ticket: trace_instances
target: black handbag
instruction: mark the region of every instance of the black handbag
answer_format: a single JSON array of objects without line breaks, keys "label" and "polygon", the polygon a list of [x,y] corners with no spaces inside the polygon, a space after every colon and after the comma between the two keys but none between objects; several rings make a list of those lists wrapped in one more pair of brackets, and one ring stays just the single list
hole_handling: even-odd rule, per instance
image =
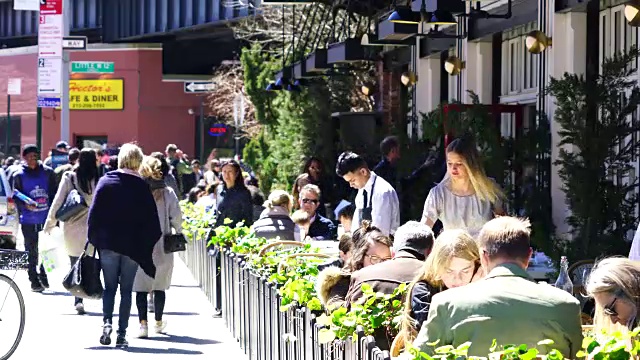
[{"label": "black handbag", "polygon": [[[184,235],[182,233],[178,234],[163,234],[163,249],[166,254],[182,251],[186,251],[186,247],[187,241]],[[166,196],[164,196],[165,214],[165,231],[171,231],[171,222],[166,200]]]},{"label": "black handbag", "polygon": [[73,296],[88,299],[98,300],[102,299],[104,291],[100,276],[101,268],[100,260],[96,256],[96,250],[94,247],[93,255],[86,254],[89,243],[86,243],[84,251],[80,257],[75,263],[63,281],[64,288],[70,292]]},{"label": "black handbag", "polygon": [[164,252],[167,254],[182,251],[186,251],[186,246],[187,242],[185,236],[182,234],[168,234],[164,236]]},{"label": "black handbag", "polygon": [[84,211],[88,208],[87,204],[84,198],[81,193],[77,189],[73,177],[67,175],[73,186],[73,188],[68,194],[63,205],[57,210],[55,214],[55,218],[59,221],[63,222],[67,221],[72,218]]}]

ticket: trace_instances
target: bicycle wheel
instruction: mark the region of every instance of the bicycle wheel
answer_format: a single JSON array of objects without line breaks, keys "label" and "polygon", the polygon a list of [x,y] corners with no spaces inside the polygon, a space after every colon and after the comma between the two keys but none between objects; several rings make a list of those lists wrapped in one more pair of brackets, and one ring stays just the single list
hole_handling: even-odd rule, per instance
[{"label": "bicycle wheel", "polygon": [[[10,358],[16,350],[20,343],[25,327],[25,305],[23,296],[17,284],[9,277],[0,273],[0,330],[7,330],[14,332],[17,330],[17,334],[4,335],[4,331],[2,331],[3,335],[0,341],[0,360],[6,360]],[[7,324],[5,320],[9,318],[14,318],[19,316],[15,324]],[[19,313],[14,310],[14,303],[16,303],[19,309]],[[5,311],[5,306],[9,303],[13,305]],[[8,288],[4,291],[5,286]],[[10,341],[15,338],[12,343]],[[4,349],[8,346],[8,350]]]}]

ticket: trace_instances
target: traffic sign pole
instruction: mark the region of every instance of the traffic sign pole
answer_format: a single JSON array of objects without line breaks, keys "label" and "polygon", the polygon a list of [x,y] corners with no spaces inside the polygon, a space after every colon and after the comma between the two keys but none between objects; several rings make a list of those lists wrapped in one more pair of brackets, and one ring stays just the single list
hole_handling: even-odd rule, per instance
[{"label": "traffic sign pole", "polygon": [[7,129],[5,148],[5,155],[8,156],[11,143],[11,117],[10,113],[11,109],[10,105],[11,103],[11,96],[9,93],[7,96]]},{"label": "traffic sign pole", "polygon": [[[70,114],[69,109],[70,105],[69,92],[70,65],[69,58],[69,51],[63,50],[62,78],[61,111],[60,134],[60,140],[69,142],[70,132]],[[63,26],[63,37],[69,36],[70,30],[70,5],[69,0],[62,0]]]}]

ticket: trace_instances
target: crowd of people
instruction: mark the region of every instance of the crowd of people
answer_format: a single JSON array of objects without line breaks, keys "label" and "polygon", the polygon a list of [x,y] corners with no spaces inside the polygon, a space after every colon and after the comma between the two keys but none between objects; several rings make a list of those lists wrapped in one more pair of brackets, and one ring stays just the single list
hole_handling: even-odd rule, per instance
[{"label": "crowd of people", "polygon": [[[6,166],[13,188],[34,201],[28,202],[16,195],[25,246],[30,255],[29,276],[33,292],[41,292],[49,286],[45,270],[38,266],[38,235],[59,226],[63,230],[65,247],[72,264],[84,253],[98,250],[104,278],[103,325],[100,344],[110,345],[116,292],[120,288],[116,347],[127,347],[126,332],[135,291],[140,326],[139,337],[149,337],[148,308],[155,310],[155,332],[162,333],[167,324],[162,316],[173,269],[173,255],[162,250],[165,235],[181,232],[182,217],[178,199],[183,199],[217,215],[214,228],[229,221],[250,226],[256,235],[270,239],[305,241],[338,240],[339,256],[320,266],[316,285],[318,296],[328,312],[339,307],[350,308],[363,299],[362,284],[369,284],[375,292],[391,294],[401,284],[409,284],[405,299],[405,310],[400,332],[392,344],[384,332],[375,335],[378,345],[399,357],[411,358],[405,350],[410,344],[428,353],[433,348],[428,345],[439,339],[439,345],[459,345],[471,340],[469,355],[485,357],[492,342],[536,344],[538,340],[551,339],[564,356],[573,357],[582,346],[581,303],[568,292],[534,281],[526,271],[532,255],[529,220],[507,216],[506,196],[498,184],[486,175],[476,146],[470,138],[457,138],[447,145],[442,160],[443,174],[435,156],[413,173],[431,171],[441,176],[426,196],[421,220],[401,223],[401,210],[394,165],[400,155],[397,138],[387,137],[381,144],[383,159],[372,171],[361,155],[347,151],[337,157],[334,182],[318,158],[308,160],[290,192],[275,189],[265,198],[254,175],[240,161],[219,159],[214,151],[203,167],[198,160],[191,160],[174,144],[167,145],[164,153],[155,152],[145,156],[136,144],[124,144],[115,160],[106,163],[95,149],[69,149],[65,142],[57,145],[68,152],[69,164],[54,170],[38,160],[39,148],[29,144],[22,149],[22,161]],[[603,329],[618,326],[628,329],[636,327],[640,286],[640,264],[628,259],[612,258],[598,262],[584,287],[596,303],[596,326]],[[87,210],[62,223],[56,215],[72,191],[81,195]],[[77,297],[73,302],[78,314],[84,314],[83,300]],[[352,192],[344,189],[337,183],[352,188]]]},{"label": "crowd of people", "polygon": [[[98,254],[104,281],[103,308],[103,323],[100,344],[111,345],[116,292],[120,292],[116,347],[128,347],[127,333],[134,292],[140,325],[138,336],[143,338],[149,336],[148,323],[148,309],[153,310],[155,319],[154,331],[163,334],[168,323],[163,318],[167,290],[170,286],[174,263],[174,253],[165,251],[165,236],[182,232],[182,216],[179,204],[180,189],[172,171],[181,168],[170,165],[172,153],[153,153],[147,157],[136,144],[125,144],[120,148],[116,159],[104,159],[101,153],[91,148],[69,149],[65,141],[57,144],[58,151],[68,153],[68,163],[52,169],[39,159],[40,150],[34,145],[25,145],[22,151],[22,161],[6,164],[5,169],[14,193],[13,199],[18,209],[20,226],[29,258],[28,274],[32,292],[42,292],[50,286],[44,267],[39,265],[38,244],[40,233],[51,233],[54,228],[60,227],[65,249],[73,266],[83,254]],[[61,221],[60,212],[74,196],[80,199],[75,201],[83,208]],[[74,306],[79,315],[85,314],[83,299],[75,297]]]}]

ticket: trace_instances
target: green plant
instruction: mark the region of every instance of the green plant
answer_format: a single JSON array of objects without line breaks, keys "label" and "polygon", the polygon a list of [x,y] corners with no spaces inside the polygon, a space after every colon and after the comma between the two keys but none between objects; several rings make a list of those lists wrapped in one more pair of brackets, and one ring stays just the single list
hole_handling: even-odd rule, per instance
[{"label": "green plant", "polygon": [[278,272],[270,277],[270,281],[284,282],[278,291],[281,297],[280,311],[286,311],[295,306],[299,306],[306,307],[313,311],[317,311],[322,309],[322,305],[315,292],[315,280],[318,274],[318,270],[317,266],[321,260],[313,260],[295,258],[287,260],[283,267],[285,269],[282,273]]},{"label": "green plant", "polygon": [[581,75],[565,73],[561,79],[552,79],[548,88],[556,103],[555,120],[560,126],[559,158],[553,163],[558,166],[570,214],[566,220],[572,240],[564,243],[569,259],[575,261],[628,253],[629,244],[626,240],[628,233],[637,227],[636,209],[638,200],[636,192],[639,184],[634,165],[640,153],[640,141],[634,140],[640,128],[633,118],[640,103],[640,90],[635,79],[635,62],[640,52],[634,47],[603,61],[601,74],[593,79],[588,79]]},{"label": "green plant", "polygon": [[345,307],[340,307],[332,311],[328,316],[324,314],[317,318],[318,325],[327,326],[320,330],[318,334],[320,343],[329,343],[336,339],[344,340],[351,336],[355,342],[357,340],[356,329],[359,325],[363,326],[365,335],[373,335],[377,329],[383,328],[389,341],[397,335],[399,326],[403,315],[403,305],[402,298],[406,292],[407,284],[402,284],[391,294],[376,293],[370,285],[365,283],[361,287],[363,295],[363,301],[352,305],[348,311]]},{"label": "green plant", "polygon": [[186,200],[181,200],[180,205],[183,220],[182,225],[183,234],[191,241],[205,239],[214,225],[216,220],[214,211],[208,212],[202,207],[198,207]]},{"label": "green plant", "polygon": [[[535,347],[531,348],[525,344],[517,345],[513,344],[501,346],[498,346],[497,341],[494,339],[488,354],[488,359],[495,360],[531,360],[536,359],[559,360],[564,360],[563,356],[558,350],[554,349],[550,350],[546,355],[540,355],[540,351]],[[436,347],[439,341],[426,344],[434,350],[428,352],[434,354],[430,356],[427,352],[423,352],[413,346],[409,346],[408,351],[413,357],[414,360],[423,360],[440,359],[444,360],[465,359],[470,358],[479,359],[475,357],[468,356],[468,351],[472,343],[466,342],[456,347],[449,345],[445,345]],[[552,340],[543,340],[537,343],[538,346],[545,346],[554,344]]]},{"label": "green plant", "polygon": [[214,229],[214,233],[209,240],[207,246],[227,247],[231,247],[236,244],[238,240],[250,235],[252,230],[248,227],[245,227],[243,223],[238,223],[233,227],[229,226],[233,222],[229,219],[225,219],[224,223],[225,225],[220,226]]},{"label": "green plant", "polygon": [[[440,359],[444,360],[465,359],[516,360],[532,360],[536,359],[549,360],[562,360],[566,358],[556,349],[552,349],[543,355],[537,347],[530,348],[525,344],[510,344],[499,347],[495,338],[486,357],[476,357],[468,356],[468,350],[472,343],[466,342],[456,347],[449,345],[437,346],[439,341],[428,343],[425,351],[409,345],[406,350],[413,360],[425,360]],[[640,341],[637,337],[640,333],[640,327],[633,331],[625,334],[618,332],[614,332],[610,334],[604,334],[598,340],[590,335],[584,338],[576,357],[597,360],[628,360],[636,358],[640,352]],[[537,342],[537,346],[549,347],[555,343],[548,339]]]}]

